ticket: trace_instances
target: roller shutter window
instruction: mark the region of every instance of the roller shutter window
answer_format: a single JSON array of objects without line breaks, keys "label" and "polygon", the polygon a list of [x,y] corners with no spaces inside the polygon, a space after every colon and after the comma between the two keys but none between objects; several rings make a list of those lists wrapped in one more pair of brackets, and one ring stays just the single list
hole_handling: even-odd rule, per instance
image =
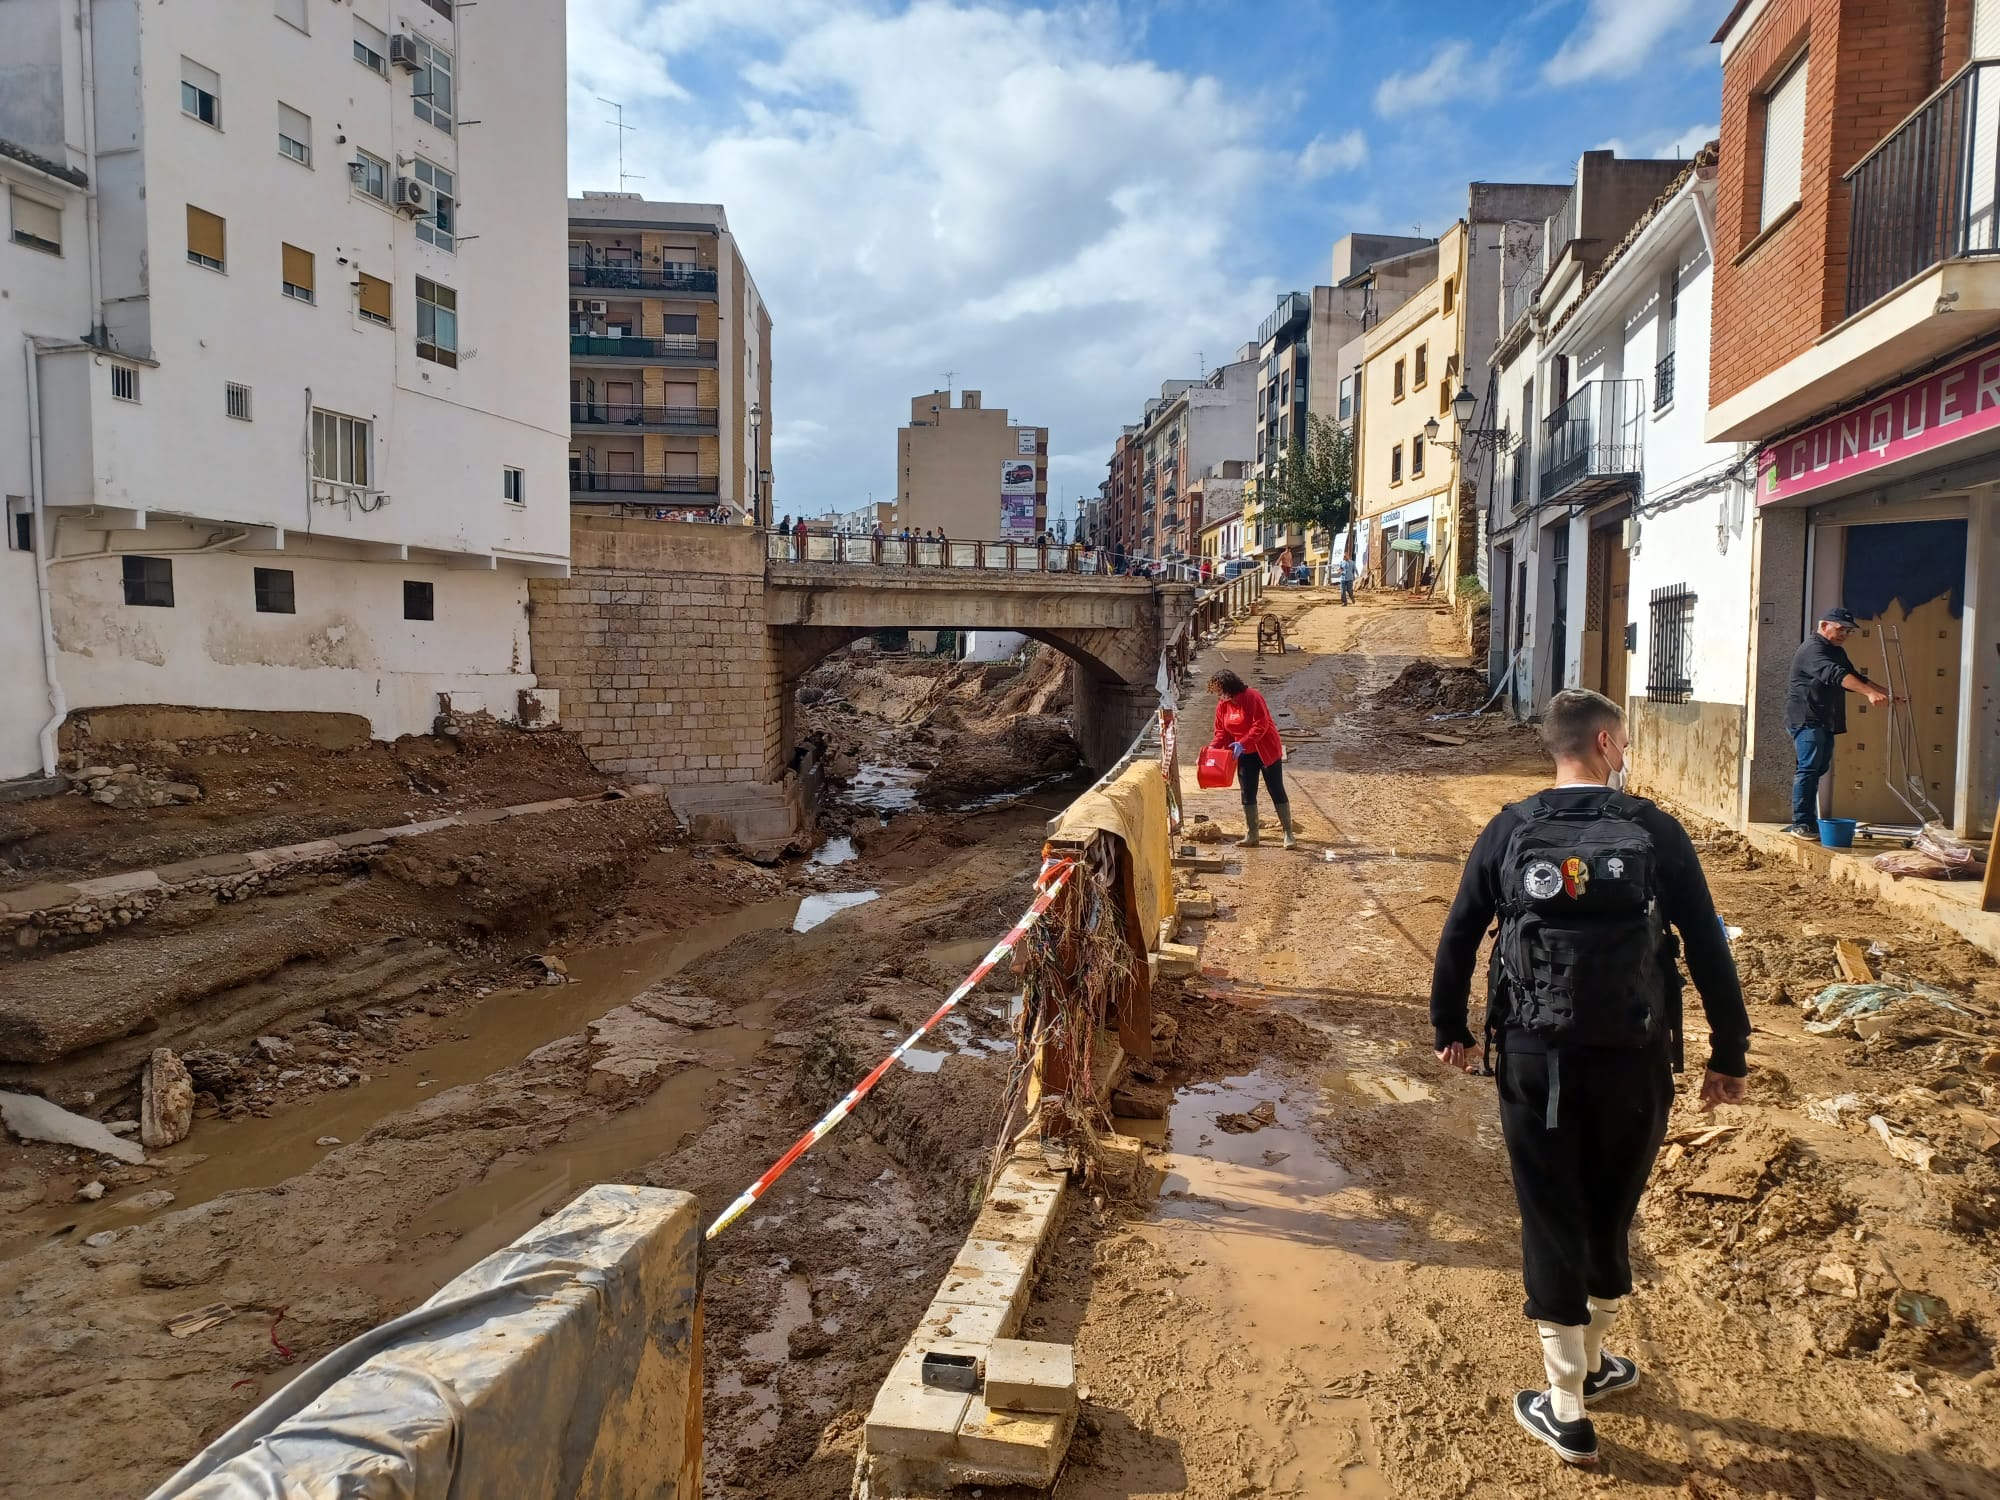
[{"label": "roller shutter window", "polygon": [[359,277],[359,310],[362,317],[385,326],[392,326],[392,292],[390,282],[361,273]]},{"label": "roller shutter window", "polygon": [[286,296],[309,303],[316,300],[314,272],[315,268],[314,255],[291,244],[281,244],[283,268],[282,272],[283,290]]},{"label": "roller shutter window", "polygon": [[11,228],[13,241],[18,244],[55,254],[61,254],[62,213],[59,208],[27,197],[15,190],[11,195]]},{"label": "roller shutter window", "polygon": [[1802,56],[1766,96],[1763,171],[1760,231],[1770,226],[1801,197],[1803,144],[1808,76],[1808,56]]},{"label": "roller shutter window", "polygon": [[226,228],[224,218],[190,204],[187,208],[187,254],[190,262],[218,271],[224,270],[226,263]]}]

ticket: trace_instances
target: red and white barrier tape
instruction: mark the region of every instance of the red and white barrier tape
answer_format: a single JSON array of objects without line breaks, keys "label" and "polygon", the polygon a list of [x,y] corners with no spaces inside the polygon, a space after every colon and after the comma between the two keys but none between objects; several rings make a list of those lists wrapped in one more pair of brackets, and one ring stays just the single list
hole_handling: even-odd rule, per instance
[{"label": "red and white barrier tape", "polygon": [[1022,939],[1048,909],[1075,867],[1074,860],[1046,860],[1038,882],[1039,894],[1011,931],[987,954],[930,1018],[888,1055],[719,1216],[706,1231],[705,1239],[712,1240],[757,1201],[799,1158],[851,1113],[852,1109],[908,1051],[952,1011]]}]

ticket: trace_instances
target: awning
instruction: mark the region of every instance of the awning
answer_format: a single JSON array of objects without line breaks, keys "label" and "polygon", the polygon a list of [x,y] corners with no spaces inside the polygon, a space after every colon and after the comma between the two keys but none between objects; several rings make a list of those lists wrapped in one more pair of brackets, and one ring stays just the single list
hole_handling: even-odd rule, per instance
[{"label": "awning", "polygon": [[1418,539],[1403,538],[1392,541],[1389,545],[1389,550],[1398,552],[1413,553],[1424,553],[1427,549],[1425,542]]}]

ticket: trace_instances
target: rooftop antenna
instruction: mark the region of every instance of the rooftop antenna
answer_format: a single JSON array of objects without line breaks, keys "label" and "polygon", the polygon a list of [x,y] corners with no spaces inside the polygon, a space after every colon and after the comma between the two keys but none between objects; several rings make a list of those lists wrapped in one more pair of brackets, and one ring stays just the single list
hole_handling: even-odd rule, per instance
[{"label": "rooftop antenna", "polygon": [[1206,375],[1205,356],[1205,351],[1198,351],[1198,364],[1200,379],[1205,382]]},{"label": "rooftop antenna", "polygon": [[607,104],[617,112],[615,118],[605,121],[615,127],[618,152],[618,174],[619,192],[624,193],[628,180],[646,180],[638,174],[628,174],[624,167],[624,133],[636,131],[636,127],[624,124],[622,117],[622,104],[599,96],[598,101]]},{"label": "rooftop antenna", "polygon": [[953,392],[954,385],[955,371],[948,370],[942,374],[946,381],[946,388],[948,396]]}]

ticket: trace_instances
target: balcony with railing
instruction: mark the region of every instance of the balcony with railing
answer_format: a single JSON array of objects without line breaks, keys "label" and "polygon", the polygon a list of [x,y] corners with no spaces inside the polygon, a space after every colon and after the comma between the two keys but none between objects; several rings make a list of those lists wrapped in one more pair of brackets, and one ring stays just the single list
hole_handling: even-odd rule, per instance
[{"label": "balcony with railing", "polygon": [[654,268],[623,262],[594,262],[569,266],[569,283],[572,288],[607,289],[689,296],[711,297],[718,291],[718,275],[715,269],[689,264],[667,264]]},{"label": "balcony with railing", "polygon": [[643,429],[653,428],[683,432],[715,431],[718,425],[719,411],[714,407],[657,406],[631,403],[571,402],[571,422],[573,427],[621,427]]},{"label": "balcony with railing", "polygon": [[1850,317],[1917,276],[1949,260],[2000,254],[2000,234],[1996,234],[1996,161],[2000,161],[2000,60],[1972,63],[1937,92],[1847,173],[1851,196],[1846,313]]},{"label": "balcony with railing", "polygon": [[1539,463],[1540,499],[1583,504],[1633,486],[1642,467],[1645,402],[1643,380],[1598,380],[1584,384],[1544,422]]},{"label": "balcony with railing", "polygon": [[1502,330],[1510,330],[1534,305],[1547,269],[1546,244],[1538,240],[1528,261],[1515,269],[1516,279],[1506,284],[1503,290],[1503,307]]},{"label": "balcony with railing", "polygon": [[573,470],[570,475],[572,494],[691,496],[714,496],[719,494],[719,477],[714,475]]},{"label": "balcony with railing", "polygon": [[571,358],[589,361],[634,361],[666,364],[713,363],[717,360],[717,341],[689,335],[650,337],[572,334],[570,341]]}]

